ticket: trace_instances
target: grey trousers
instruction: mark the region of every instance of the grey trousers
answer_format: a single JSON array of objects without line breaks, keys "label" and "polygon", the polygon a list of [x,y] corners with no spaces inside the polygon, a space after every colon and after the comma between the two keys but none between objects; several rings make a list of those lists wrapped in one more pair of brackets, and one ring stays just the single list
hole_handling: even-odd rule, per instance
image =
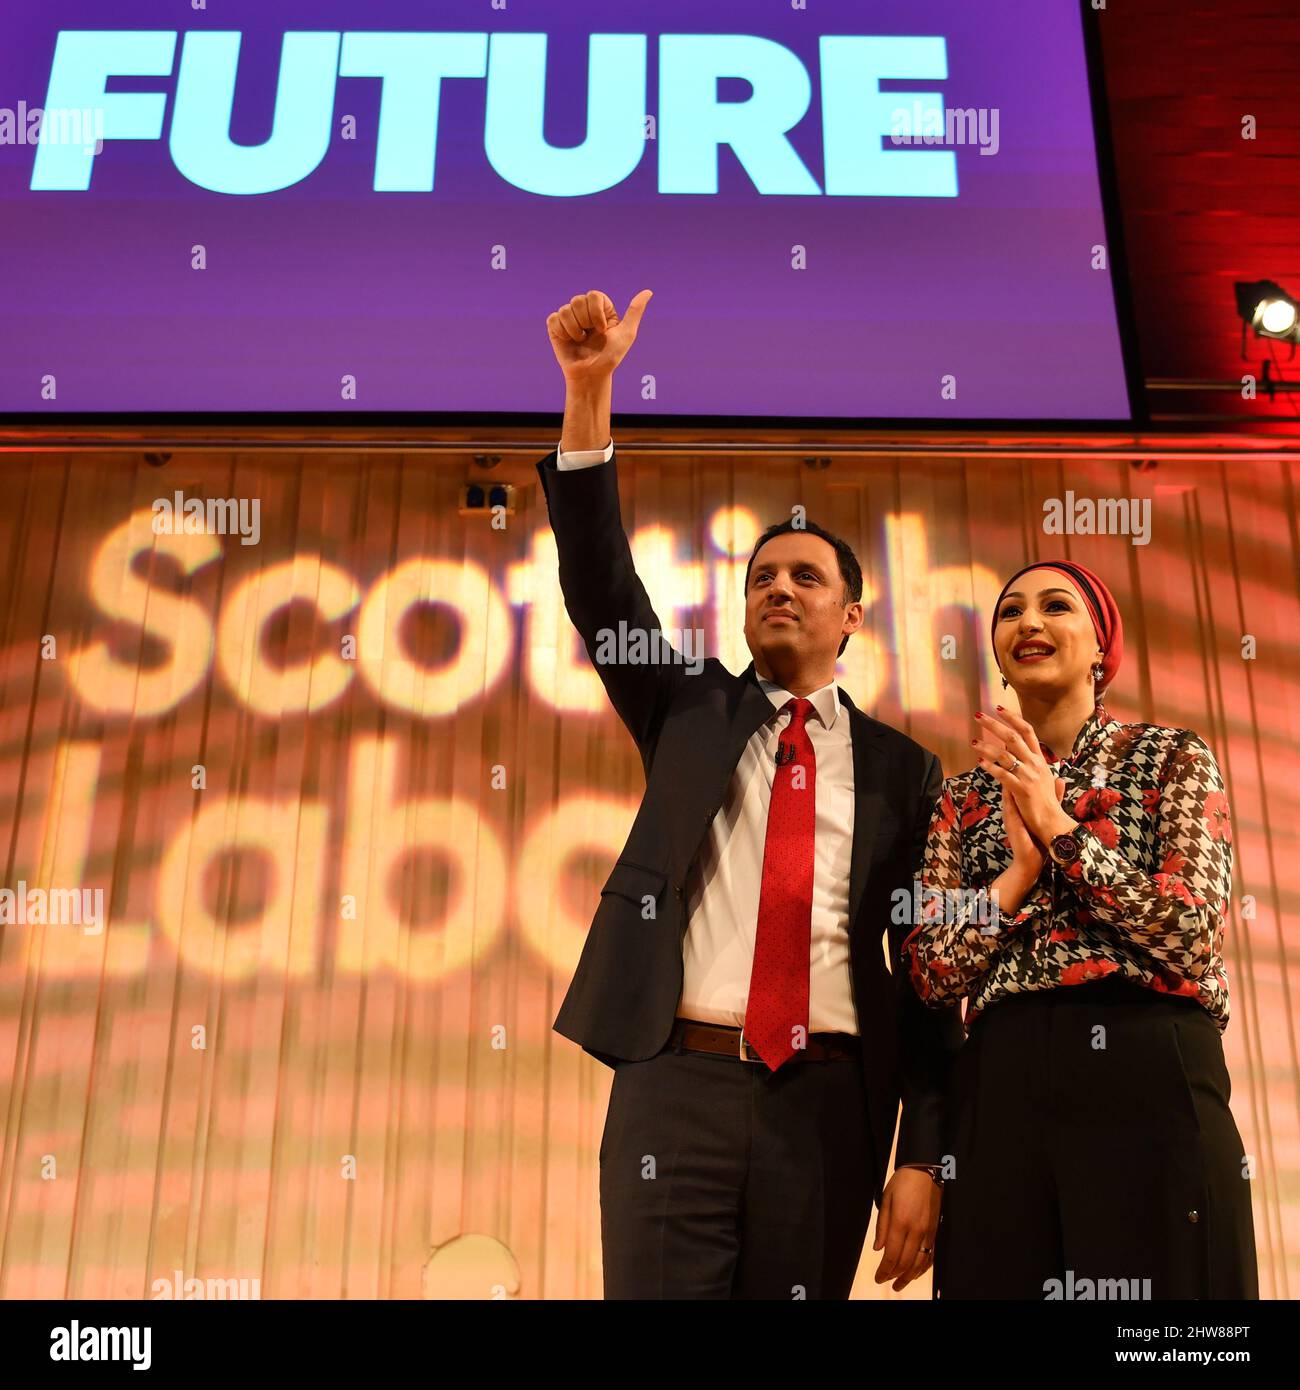
[{"label": "grey trousers", "polygon": [[791,1061],[777,1071],[724,1056],[666,1051],[648,1060],[617,1065],[600,1151],[600,1195],[605,1297],[609,1299],[846,1299],[850,1292],[871,1215],[872,1148],[859,1060]]}]

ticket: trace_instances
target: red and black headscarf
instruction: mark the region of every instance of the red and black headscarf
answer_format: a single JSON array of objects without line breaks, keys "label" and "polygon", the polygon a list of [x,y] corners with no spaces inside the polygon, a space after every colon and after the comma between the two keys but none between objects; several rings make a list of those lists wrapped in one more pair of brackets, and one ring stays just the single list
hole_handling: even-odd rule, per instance
[{"label": "red and black headscarf", "polygon": [[1123,628],[1119,609],[1109,589],[1094,572],[1077,563],[1061,560],[1046,560],[1027,565],[1007,580],[994,606],[991,633],[995,633],[1002,601],[1016,580],[1029,571],[1040,569],[1054,570],[1065,575],[1074,583],[1084,602],[1094,627],[1100,648],[1104,654],[1101,661],[1102,675],[1096,686],[1098,700],[1113,679],[1123,655]]}]

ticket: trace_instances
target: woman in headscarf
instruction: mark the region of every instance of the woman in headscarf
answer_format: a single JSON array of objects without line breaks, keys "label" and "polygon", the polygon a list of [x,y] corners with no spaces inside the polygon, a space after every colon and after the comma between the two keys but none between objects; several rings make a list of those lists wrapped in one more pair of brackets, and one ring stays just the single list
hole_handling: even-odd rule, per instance
[{"label": "woman in headscarf", "polygon": [[975,716],[975,769],[947,779],[929,831],[922,881],[923,916],[904,946],[904,963],[921,998],[938,1007],[964,1000],[967,1040],[955,1058],[948,1110],[948,1161],[935,1263],[935,1291],[942,1298],[1258,1298],[1250,1187],[1253,1172],[1229,1108],[1230,1084],[1220,1037],[1230,1013],[1221,942],[1231,885],[1231,830],[1223,782],[1211,748],[1193,731],[1110,719],[1102,700],[1124,653],[1121,615],[1105,583],[1080,564],[1049,561],[1030,565],[1007,581],[992,614],[992,641],[1004,684],[1016,690],[1020,714],[1001,707]]}]

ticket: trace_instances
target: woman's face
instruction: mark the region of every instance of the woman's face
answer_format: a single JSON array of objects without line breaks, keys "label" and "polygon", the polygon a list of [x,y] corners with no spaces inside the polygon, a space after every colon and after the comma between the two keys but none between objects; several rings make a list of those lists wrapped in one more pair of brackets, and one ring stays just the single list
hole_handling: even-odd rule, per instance
[{"label": "woman's face", "polygon": [[1033,569],[1020,576],[1001,600],[994,625],[994,647],[999,667],[1018,695],[1052,698],[1083,686],[1093,689],[1092,668],[1100,658],[1096,633],[1082,597],[1071,579],[1057,570]]}]

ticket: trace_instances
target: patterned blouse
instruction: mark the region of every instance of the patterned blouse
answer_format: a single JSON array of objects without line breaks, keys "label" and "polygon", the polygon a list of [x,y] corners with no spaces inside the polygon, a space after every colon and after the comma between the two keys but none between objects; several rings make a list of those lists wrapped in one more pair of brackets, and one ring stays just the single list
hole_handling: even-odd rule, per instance
[{"label": "patterned blouse", "polygon": [[930,825],[921,880],[921,921],[903,945],[903,960],[921,1000],[939,1008],[965,996],[967,1031],[982,1010],[1007,995],[1073,985],[1108,976],[1128,978],[1161,993],[1195,998],[1223,1030],[1229,1018],[1228,985],[1222,955],[1224,923],[1231,886],[1231,830],[1229,809],[1219,768],[1209,747],[1192,731],[1147,724],[1121,724],[1099,706],[1082,726],[1070,757],[1055,766],[1067,789],[1062,805],[1079,822],[1080,858],[1064,867],[1048,857],[1037,884],[1015,914],[1000,920],[982,892],[1013,860],[1002,822],[1000,783],[982,767],[946,779]]}]

